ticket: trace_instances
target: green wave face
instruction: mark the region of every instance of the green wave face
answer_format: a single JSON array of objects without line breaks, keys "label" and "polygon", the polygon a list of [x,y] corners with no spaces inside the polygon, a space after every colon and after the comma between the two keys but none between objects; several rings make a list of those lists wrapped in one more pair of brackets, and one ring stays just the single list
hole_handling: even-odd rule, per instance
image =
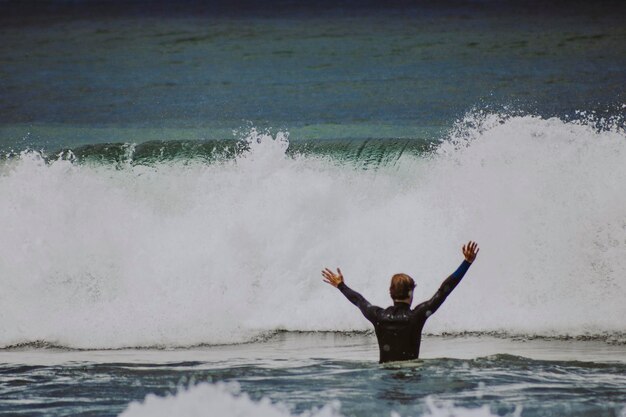
[{"label": "green wave face", "polygon": [[[241,155],[250,150],[250,141],[246,140],[225,139],[204,141],[192,140],[149,141],[138,144],[116,143],[93,144],[64,149],[42,155],[45,161],[52,161],[60,159],[71,160],[77,163],[144,165],[173,162],[193,162],[212,163],[229,160]],[[419,157],[433,150],[437,142],[433,140],[415,139],[333,139],[331,140],[304,140],[287,142],[285,153],[291,157],[301,156],[330,158],[339,162],[352,164],[362,167],[374,167],[392,164],[401,157],[409,155]],[[5,158],[18,157],[18,153],[8,153]]]}]

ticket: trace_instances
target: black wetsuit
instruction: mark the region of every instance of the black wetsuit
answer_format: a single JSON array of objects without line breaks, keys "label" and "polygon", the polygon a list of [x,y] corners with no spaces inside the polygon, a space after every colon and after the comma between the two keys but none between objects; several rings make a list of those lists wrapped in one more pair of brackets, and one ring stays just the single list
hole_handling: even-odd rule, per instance
[{"label": "black wetsuit", "polygon": [[372,305],[361,295],[343,283],[337,287],[348,299],[348,300],[358,307],[366,318],[373,324],[378,341],[380,354],[380,363],[414,359],[418,359],[422,329],[428,317],[437,310],[460,281],[467,271],[471,263],[464,261],[455,272],[446,279],[432,298],[411,309],[409,303],[397,302],[385,309]]}]

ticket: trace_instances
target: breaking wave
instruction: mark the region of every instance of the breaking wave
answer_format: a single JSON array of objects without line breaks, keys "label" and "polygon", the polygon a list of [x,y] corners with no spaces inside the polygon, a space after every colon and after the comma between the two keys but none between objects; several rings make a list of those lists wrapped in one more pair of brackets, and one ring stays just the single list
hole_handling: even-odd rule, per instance
[{"label": "breaking wave", "polygon": [[600,130],[592,123],[572,122],[535,116],[470,115],[430,152],[423,144],[368,143],[362,149],[380,149],[366,157],[356,144],[345,149],[320,142],[313,151],[294,150],[284,133],[272,136],[253,131],[240,151],[215,159],[146,157],[141,164],[132,158],[92,160],[66,152],[52,160],[32,151],[0,162],[0,277],[0,347],[34,342],[78,348],[106,348],[234,343],[245,342],[271,331],[361,331],[369,325],[339,293],[321,282],[319,271],[326,266],[341,266],[347,283],[375,304],[388,305],[388,278],[394,273],[404,271],[418,280],[416,299],[428,298],[461,260],[460,246],[470,238],[481,243],[480,256],[462,283],[425,327],[426,333],[487,332],[553,336],[625,334],[626,296],[626,134],[619,127]]}]

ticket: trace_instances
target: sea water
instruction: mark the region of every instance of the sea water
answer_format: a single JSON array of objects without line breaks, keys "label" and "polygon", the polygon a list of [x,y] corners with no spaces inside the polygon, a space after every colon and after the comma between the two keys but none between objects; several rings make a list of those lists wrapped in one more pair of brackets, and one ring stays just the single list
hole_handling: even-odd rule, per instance
[{"label": "sea water", "polygon": [[[40,8],[7,2],[2,7],[0,165],[0,415],[363,416],[624,415],[626,404],[626,260],[626,140],[623,97],[626,34],[614,5],[537,8],[536,3],[466,3],[388,7],[275,5],[276,13],[258,5],[205,7],[193,1],[178,9],[168,3],[51,3]],[[388,306],[388,278],[401,271],[417,279],[416,299],[428,299],[462,259],[459,247],[469,239],[478,241],[482,252],[460,285],[426,326],[420,361],[380,366],[371,327],[339,292],[321,282],[320,269],[341,266],[347,283],[377,305]]]},{"label": "sea water", "polygon": [[408,416],[577,415],[623,415],[626,396],[624,392],[626,361],[623,345],[611,345],[603,341],[515,340],[485,336],[427,336],[423,339],[422,360],[381,366],[373,359],[378,351],[373,335],[334,333],[286,333],[278,334],[266,340],[247,344],[177,349],[74,350],[70,349],[13,349],[2,352],[3,364],[0,370],[3,415],[56,415],[193,416],[221,415],[232,416],[292,416],[305,415],[328,416]]}]

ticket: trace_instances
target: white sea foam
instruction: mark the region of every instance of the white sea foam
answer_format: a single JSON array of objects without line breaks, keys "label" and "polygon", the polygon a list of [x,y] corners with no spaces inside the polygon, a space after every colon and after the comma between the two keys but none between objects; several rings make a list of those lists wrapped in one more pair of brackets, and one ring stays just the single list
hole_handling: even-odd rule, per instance
[{"label": "white sea foam", "polygon": [[388,305],[388,279],[393,273],[403,271],[417,278],[416,300],[428,298],[461,261],[460,246],[471,238],[481,243],[481,254],[464,281],[426,326],[426,332],[489,331],[552,335],[626,332],[626,279],[626,135],[617,129],[599,132],[589,126],[527,116],[506,118],[488,115],[464,124],[429,158],[407,157],[376,170],[364,170],[315,157],[286,158],[284,136],[275,140],[253,132],[251,151],[236,160],[206,165],[175,162],[153,166],[120,167],[79,165],[64,161],[46,164],[32,152],[0,166],[0,280],[0,346],[40,340],[78,348],[110,348],[133,346],[242,342],[271,330],[364,330],[370,326],[341,294],[321,282],[320,268],[341,266],[348,283],[376,304]]},{"label": "white sea foam", "polygon": [[119,417],[141,417],[145,416],[156,417],[168,417],[172,416],[183,417],[206,417],[210,416],[235,417],[261,416],[266,417],[289,417],[296,415],[303,417],[339,417],[338,404],[330,404],[318,410],[314,410],[300,414],[291,414],[288,408],[281,404],[272,404],[270,400],[265,398],[257,402],[251,400],[247,394],[240,392],[239,386],[235,383],[228,384],[218,383],[214,385],[204,383],[179,391],[175,396],[160,397],[150,393],[143,402],[132,402]]},{"label": "white sea foam", "polygon": [[[210,416],[235,417],[261,416],[266,417],[289,417],[293,416],[308,417],[341,417],[339,403],[331,403],[320,409],[315,409],[299,414],[292,413],[284,404],[273,404],[269,399],[265,398],[257,402],[250,399],[248,395],[240,392],[239,386],[235,383],[227,384],[222,383],[212,384],[202,383],[188,389],[181,390],[176,395],[163,397],[149,394],[143,402],[133,402],[118,417],[168,417],[172,416],[183,417],[206,417]],[[419,415],[426,417],[489,417],[497,415],[491,413],[488,406],[472,409],[448,405],[437,405],[432,398],[426,398],[427,413]],[[401,417],[398,413],[392,411],[388,414],[392,417]],[[518,417],[521,411],[517,409],[513,416]]]}]

